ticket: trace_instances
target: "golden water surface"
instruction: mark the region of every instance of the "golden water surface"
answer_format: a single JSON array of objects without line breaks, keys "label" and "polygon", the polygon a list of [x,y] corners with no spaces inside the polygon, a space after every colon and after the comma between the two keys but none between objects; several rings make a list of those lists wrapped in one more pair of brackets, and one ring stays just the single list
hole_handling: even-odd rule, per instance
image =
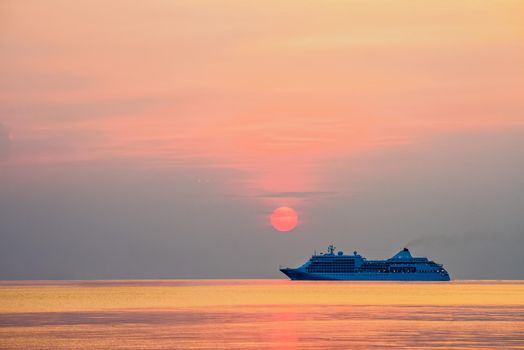
[{"label": "golden water surface", "polygon": [[169,281],[62,281],[0,282],[0,349],[289,349],[450,348],[463,349],[494,348],[524,349],[524,281],[464,281],[424,283],[403,282],[295,282],[280,280],[174,280]]}]

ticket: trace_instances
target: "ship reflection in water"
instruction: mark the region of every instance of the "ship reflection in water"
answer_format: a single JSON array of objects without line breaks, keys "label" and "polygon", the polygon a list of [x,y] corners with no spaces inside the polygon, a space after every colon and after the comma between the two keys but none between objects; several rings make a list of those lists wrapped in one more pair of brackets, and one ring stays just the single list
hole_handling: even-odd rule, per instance
[{"label": "ship reflection in water", "polygon": [[279,280],[186,280],[180,281],[7,282],[0,282],[0,349],[7,349],[296,349],[399,348],[524,348],[524,282],[518,281],[419,282],[295,282]]}]

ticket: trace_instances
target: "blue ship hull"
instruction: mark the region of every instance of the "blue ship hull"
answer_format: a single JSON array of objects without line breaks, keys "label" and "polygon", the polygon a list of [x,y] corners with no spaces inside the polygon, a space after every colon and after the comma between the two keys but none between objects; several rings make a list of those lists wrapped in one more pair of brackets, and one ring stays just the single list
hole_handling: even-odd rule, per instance
[{"label": "blue ship hull", "polygon": [[344,281],[450,281],[449,275],[444,275],[436,273],[369,273],[365,272],[347,273],[329,273],[317,274],[305,272],[298,269],[285,268],[279,270],[292,280],[321,280]]}]

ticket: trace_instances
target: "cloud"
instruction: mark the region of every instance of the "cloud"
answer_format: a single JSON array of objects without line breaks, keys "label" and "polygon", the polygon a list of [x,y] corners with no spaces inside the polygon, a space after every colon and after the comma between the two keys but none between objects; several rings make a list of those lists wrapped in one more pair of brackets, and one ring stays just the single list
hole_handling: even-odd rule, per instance
[{"label": "cloud", "polygon": [[120,97],[116,98],[95,98],[77,101],[41,102],[24,102],[12,103],[6,106],[2,106],[1,111],[10,115],[15,118],[32,122],[39,121],[62,123],[70,121],[75,122],[90,120],[103,120],[109,118],[128,117],[131,115],[135,115],[170,105],[172,102],[170,98],[162,97]]},{"label": "cloud", "polygon": [[0,124],[0,161],[4,161],[7,160],[9,154],[10,142],[11,144],[10,137],[10,131],[8,127],[1,123]]},{"label": "cloud", "polygon": [[258,195],[258,197],[263,198],[302,198],[321,197],[334,196],[338,194],[338,192],[322,191],[301,191],[299,192],[268,192]]}]

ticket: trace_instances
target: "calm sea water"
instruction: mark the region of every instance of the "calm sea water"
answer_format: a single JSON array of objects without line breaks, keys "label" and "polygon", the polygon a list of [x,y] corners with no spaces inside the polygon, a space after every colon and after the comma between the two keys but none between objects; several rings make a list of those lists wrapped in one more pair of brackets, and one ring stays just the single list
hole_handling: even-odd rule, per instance
[{"label": "calm sea water", "polygon": [[456,281],[447,283],[335,282],[295,282],[280,280],[185,280],[181,281],[128,281],[0,282],[0,349],[350,349],[411,348],[423,349],[444,348],[469,349],[489,348],[498,349],[524,349],[524,281]]}]

